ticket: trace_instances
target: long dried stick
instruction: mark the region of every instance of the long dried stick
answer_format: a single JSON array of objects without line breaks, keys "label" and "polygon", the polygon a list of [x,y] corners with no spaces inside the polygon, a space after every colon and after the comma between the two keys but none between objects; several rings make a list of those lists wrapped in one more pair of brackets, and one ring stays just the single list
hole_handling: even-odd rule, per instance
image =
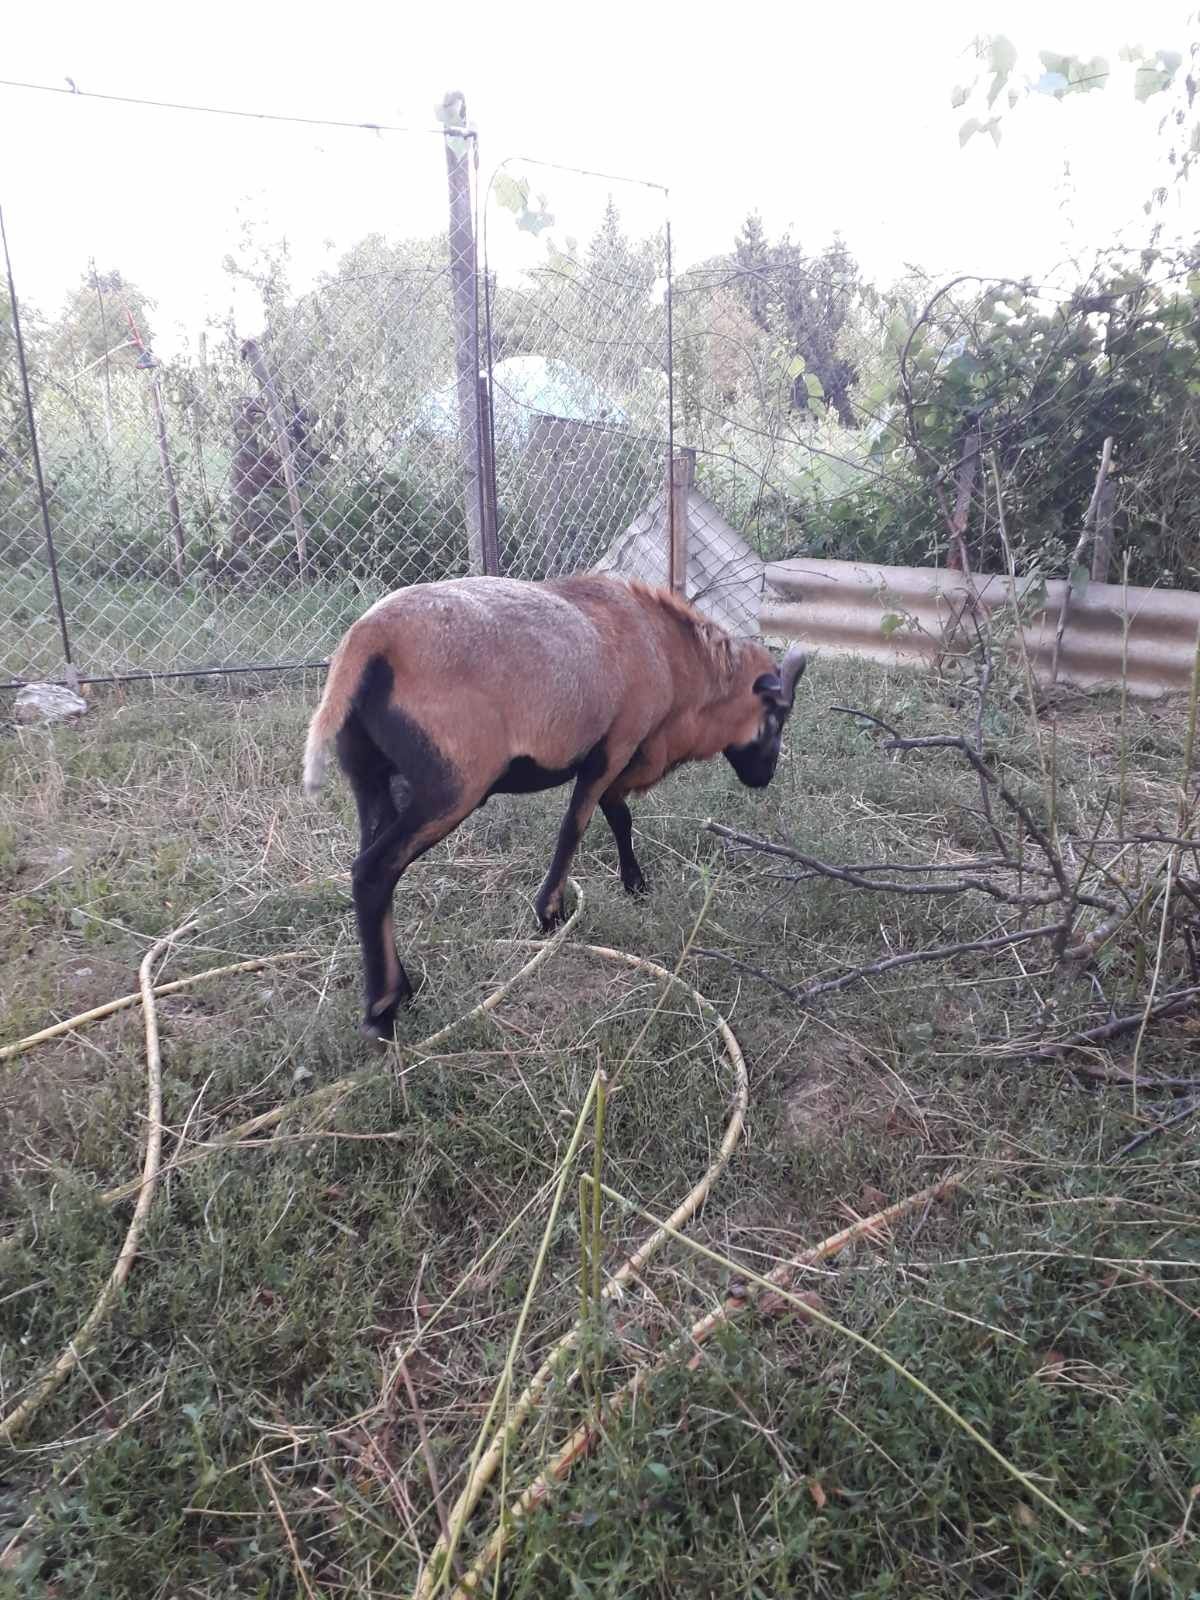
[{"label": "long dried stick", "polygon": [[[617,1295],[667,1239],[694,1216],[732,1156],[742,1134],[749,1093],[749,1080],[744,1058],[732,1030],[710,1001],[679,976],[678,968],[688,956],[711,899],[711,888],[684,948],[675,973],[645,958],[603,946],[579,946],[587,953],[650,972],[664,981],[666,987],[613,1077],[614,1082],[638,1045],[674,984],[690,995],[714,1020],[735,1074],[734,1104],[721,1144],[709,1167],[665,1224],[659,1224],[601,1290],[601,1301]],[[480,1449],[510,1379],[511,1358],[523,1326],[521,1322],[510,1346],[510,1360],[494,1394],[468,1472],[467,1481],[450,1513],[451,1537],[448,1543],[438,1542],[417,1588],[418,1600],[431,1600],[447,1575],[446,1556],[453,1557],[468,1519],[506,1455],[508,1445],[538,1403],[549,1383],[578,1344],[583,1325],[582,1317],[552,1348],[485,1449]],[[585,1117],[591,1112],[596,1086],[595,1077],[576,1124],[576,1134],[561,1165],[556,1206],[563,1192],[566,1174],[581,1141]],[[549,1233],[548,1223],[531,1282],[531,1290],[540,1274]]]},{"label": "long dried stick", "polygon": [[[503,1554],[504,1548],[521,1521],[546,1500],[556,1483],[562,1482],[600,1436],[602,1427],[607,1426],[657,1375],[704,1343],[718,1329],[754,1306],[758,1294],[727,1300],[723,1306],[696,1321],[688,1332],[648,1368],[644,1368],[609,1398],[603,1418],[579,1425],[548,1466],[510,1506],[452,1596],[453,1600],[476,1594],[485,1575]],[[836,1255],[860,1239],[888,1226],[916,1209],[945,1196],[962,1184],[962,1174],[956,1174],[849,1226],[777,1267],[770,1275],[757,1280],[758,1287],[786,1294],[787,1287],[802,1270]],[[798,1301],[797,1309],[808,1316],[812,1307]],[[623,1198],[606,1188],[609,1198]]]},{"label": "long dried stick", "polygon": [[142,1176],[138,1184],[138,1200],[117,1260],[102,1291],[93,1308],[52,1366],[37,1380],[28,1396],[0,1419],[0,1437],[12,1443],[28,1425],[44,1403],[91,1349],[98,1330],[112,1311],[133,1266],[143,1228],[155,1195],[160,1164],[163,1131],[161,1081],[161,1059],[155,1000],[149,972],[157,959],[176,939],[196,925],[191,920],[153,943],[139,967],[139,988],[144,1009],[148,1089],[147,1142]]},{"label": "long dried stick", "polygon": [[[104,1003],[89,1010],[56,1023],[14,1042],[0,1047],[0,1061],[10,1059],[39,1044],[141,1003],[143,998],[140,990]],[[315,951],[291,950],[213,968],[153,987],[154,998],[161,998],[214,978],[259,970],[268,966],[291,961],[318,958]]]}]

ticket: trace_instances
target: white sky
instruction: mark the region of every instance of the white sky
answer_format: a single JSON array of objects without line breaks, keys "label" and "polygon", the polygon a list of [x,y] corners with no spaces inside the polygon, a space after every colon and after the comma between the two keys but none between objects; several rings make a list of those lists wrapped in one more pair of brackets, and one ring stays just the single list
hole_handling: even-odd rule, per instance
[{"label": "white sky", "polygon": [[[1006,31],[1021,49],[1115,55],[1122,42],[1185,49],[1194,1],[930,0],[919,10],[868,0],[843,5],[630,4],[499,3],[266,5],[60,2],[9,7],[3,76],[110,93],[431,128],[433,107],[448,87],[462,88],[480,135],[483,172],[514,153],[666,183],[679,264],[725,249],[748,209],[814,247],[839,230],[873,278],[885,281],[910,261],[937,270],[1023,275],[1146,231],[1140,204],[1164,174],[1157,128],[1162,102],[1139,107],[1119,88],[1059,104],[1036,96],[1013,115],[999,150],[984,136],[960,151],[949,90],[975,69],[967,48],[975,32]],[[370,229],[410,237],[445,227],[445,175],[439,137],[275,126],[0,89],[0,188],[22,297],[51,312],[94,255],[101,270],[116,266],[159,301],[160,348],[232,300],[219,261],[236,237],[239,210],[292,241],[301,276]],[[541,178],[552,212],[585,237],[611,186],[546,172]],[[492,225],[493,257],[511,267],[531,246],[502,211]],[[635,230],[660,218],[662,201],[649,190],[617,191],[615,198]],[[1165,213],[1169,230],[1197,232],[1200,180],[1192,180]],[[243,297],[236,307],[241,333],[256,332],[257,307]]]}]

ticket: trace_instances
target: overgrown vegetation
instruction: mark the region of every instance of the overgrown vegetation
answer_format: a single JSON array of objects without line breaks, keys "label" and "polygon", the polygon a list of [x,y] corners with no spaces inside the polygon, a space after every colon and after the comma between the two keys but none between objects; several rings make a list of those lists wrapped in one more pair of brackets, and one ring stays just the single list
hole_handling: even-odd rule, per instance
[{"label": "overgrown vegetation", "polygon": [[[515,1541],[499,1581],[506,1596],[999,1595],[1190,1597],[1195,1588],[1200,1217],[1188,1124],[1169,1129],[1113,1165],[1112,1156],[1186,1103],[1153,1080],[1200,1077],[1190,1016],[1153,1022],[1135,1049],[1141,1087],[1127,1084],[1132,1035],[1048,1060],[1037,1049],[1147,995],[1162,905],[1153,846],[1145,847],[1147,908],[1098,958],[1059,975],[1039,945],[882,974],[801,1006],[725,962],[690,958],[684,970],[729,1016],[751,1067],[750,1131],[689,1234],[730,1261],[725,1269],[670,1244],[589,1335],[587,1366],[611,1390],[706,1310],[745,1294],[738,1282],[958,1167],[964,1187],[800,1280],[820,1308],[901,1360],[1088,1530],[1063,1523],[874,1356],[766,1301],[646,1388]],[[660,986],[567,946],[497,1010],[313,1124],[297,1112],[270,1139],[167,1171],[129,1287],[97,1345],[0,1468],[0,1592],[21,1596],[408,1595],[440,1528],[429,1462],[448,1508],[508,1349],[546,1213],[546,1189],[595,1069],[618,1064],[647,1022]],[[344,876],[354,837],[345,791],[315,814],[298,800],[295,767],[312,693],[222,689],[104,695],[78,727],[4,734],[0,973],[7,1038],[126,991],[148,940],[198,911],[203,921],[162,975],[299,946],[313,959],[199,987],[162,1000],[168,1166],[243,1118],[355,1069],[358,962]],[[997,908],[981,896],[889,897],[795,876],[795,864],[726,852],[706,817],[832,862],[969,863],[989,848],[977,776],[951,750],[894,760],[834,704],[858,705],[907,732],[959,733],[963,714],[919,681],[829,664],[805,678],[776,784],[753,796],[720,767],[682,772],[642,804],[637,818],[652,894],[636,903],[621,895],[607,837],[591,832],[577,867],[589,904],[579,938],[674,962],[710,889],[703,943],[794,987],[899,952],[994,932]],[[110,1268],[129,1213],[98,1206],[96,1193],[137,1173],[145,1104],[141,1023],[132,1010],[0,1065],[5,1078],[0,1408],[6,1410],[77,1328]],[[410,1041],[463,1013],[525,956],[499,941],[525,937],[562,797],[492,803],[404,880],[396,922],[426,967]],[[731,1082],[707,1020],[669,997],[636,1048],[609,1106],[603,1172],[615,1190],[662,1216],[706,1167],[726,1117]],[[1183,719],[1177,709],[1122,709],[1117,700],[1060,706],[1054,743],[1057,836],[1067,861],[1083,864],[1121,786],[1128,832],[1169,834],[1178,821]],[[587,1412],[596,1380],[555,1386],[471,1525],[468,1560],[500,1510]],[[579,1312],[580,1236],[575,1204],[561,1218],[516,1367],[519,1383]],[[1017,698],[997,681],[988,702],[986,752],[1006,785],[1044,818],[1038,746]],[[619,1266],[646,1227],[613,1203],[603,1208],[605,1272]],[[1166,946],[1158,992],[1188,981],[1186,920]]]}]

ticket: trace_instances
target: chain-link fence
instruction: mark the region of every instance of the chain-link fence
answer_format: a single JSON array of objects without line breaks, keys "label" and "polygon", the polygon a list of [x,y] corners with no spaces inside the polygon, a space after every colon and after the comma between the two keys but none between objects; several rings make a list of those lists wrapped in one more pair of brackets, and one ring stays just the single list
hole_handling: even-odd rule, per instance
[{"label": "chain-link fence", "polygon": [[501,568],[514,576],[534,579],[594,567],[646,507],[663,505],[666,494],[670,417],[666,195],[660,187],[524,160],[502,161],[488,185],[483,224],[492,440]]},{"label": "chain-link fence", "polygon": [[[446,231],[446,164],[442,137],[356,132],[321,136],[326,176],[358,174],[356,203],[342,208],[339,237],[306,241],[307,255],[284,236],[291,219],[272,191],[272,234],[245,228],[225,257],[210,243],[211,265],[189,277],[190,328],[163,328],[157,302],[170,296],[171,251],[149,257],[138,245],[165,221],[117,188],[108,194],[119,221],[107,234],[110,259],[84,268],[57,319],[41,317],[23,295],[24,354],[45,492],[39,493],[11,304],[3,320],[0,377],[0,609],[6,617],[0,675],[9,680],[62,676],[64,624],[74,666],[85,678],[319,662],[363,605],[394,586],[463,573],[471,560],[467,521],[480,485],[465,482],[459,440],[440,429],[432,401],[456,362],[455,279],[473,284],[475,267],[469,209],[463,260],[454,259]],[[245,167],[269,170],[287,133],[238,130],[238,150]],[[394,211],[423,182],[429,231],[404,236]],[[180,164],[198,148],[193,129],[147,111]],[[57,614],[46,525],[57,561],[63,616]],[[180,263],[207,245],[180,232]],[[123,260],[159,262],[160,282]],[[440,218],[428,200],[431,174],[440,190]],[[454,141],[467,168],[472,140]],[[305,152],[294,144],[284,154],[302,166]],[[20,267],[20,234],[9,238]]]},{"label": "chain-link fence", "polygon": [[[720,596],[728,624],[756,632],[769,563],[799,554],[840,554],[837,533],[840,512],[881,476],[879,466],[867,457],[875,418],[851,400],[856,340],[867,355],[884,342],[863,317],[855,266],[838,242],[813,257],[787,241],[772,247],[752,233],[761,227],[753,217],[729,253],[676,275],[673,284],[675,434],[695,450],[698,510],[694,512],[693,543],[706,544],[695,523],[708,524],[712,593]],[[693,572],[692,596],[702,601],[704,574]]]},{"label": "chain-link fence", "polygon": [[[756,631],[765,557],[779,552],[778,529],[764,534],[763,490],[774,462],[749,411],[733,439],[727,417],[737,364],[769,359],[740,328],[723,329],[719,287],[690,277],[673,301],[666,194],[661,187],[523,159],[502,160],[481,186],[478,144],[459,95],[446,98],[442,130],[239,128],[225,142],[208,140],[208,231],[195,190],[165,188],[152,208],[136,187],[111,186],[74,242],[82,254],[55,316],[38,313],[42,274],[22,294],[23,351],[11,303],[0,320],[0,680],[63,677],[101,678],[243,670],[322,662],[349,621],[393,587],[479,570],[532,579],[595,568],[675,585],[736,631]],[[181,172],[196,153],[195,126],[143,108],[124,134],[141,160],[153,138],[163,171]],[[247,172],[270,175],[233,233],[229,200]],[[76,167],[63,167],[64,207],[89,216]],[[20,288],[31,231],[9,226]],[[676,491],[670,491],[672,444],[697,446],[677,457]]]}]

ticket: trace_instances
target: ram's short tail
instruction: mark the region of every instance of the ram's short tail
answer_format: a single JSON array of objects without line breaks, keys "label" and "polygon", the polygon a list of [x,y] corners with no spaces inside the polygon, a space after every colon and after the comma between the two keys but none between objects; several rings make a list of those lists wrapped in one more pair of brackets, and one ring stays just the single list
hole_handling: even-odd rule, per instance
[{"label": "ram's short tail", "polygon": [[313,798],[324,782],[329,764],[329,747],[347,718],[364,666],[362,648],[349,633],[339,645],[331,661],[322,698],[309,726],[304,757],[303,786],[306,795]]}]

